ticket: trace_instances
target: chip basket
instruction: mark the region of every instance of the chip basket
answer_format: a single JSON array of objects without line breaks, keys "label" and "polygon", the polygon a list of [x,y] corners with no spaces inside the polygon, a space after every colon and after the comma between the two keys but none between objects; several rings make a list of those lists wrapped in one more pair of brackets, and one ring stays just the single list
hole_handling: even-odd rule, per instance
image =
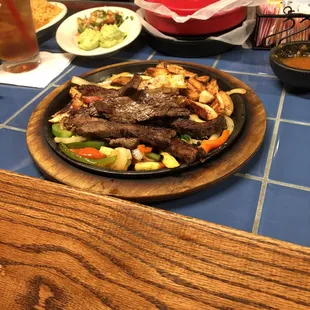
[{"label": "chip basket", "polygon": [[252,49],[259,50],[270,50],[275,46],[279,44],[294,41],[306,41],[310,39],[310,15],[308,14],[295,13],[293,9],[289,5],[283,9],[283,14],[262,14],[257,11],[256,16],[256,24],[254,30]]}]

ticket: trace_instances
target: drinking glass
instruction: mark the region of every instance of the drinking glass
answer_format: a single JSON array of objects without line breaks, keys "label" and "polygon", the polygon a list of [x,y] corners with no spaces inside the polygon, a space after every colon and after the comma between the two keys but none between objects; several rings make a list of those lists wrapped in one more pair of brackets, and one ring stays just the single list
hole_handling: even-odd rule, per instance
[{"label": "drinking glass", "polygon": [[15,73],[19,73],[32,70],[38,66],[40,62],[39,49],[36,34],[33,23],[30,0],[0,0],[0,58],[2,62],[2,66],[5,71]]}]

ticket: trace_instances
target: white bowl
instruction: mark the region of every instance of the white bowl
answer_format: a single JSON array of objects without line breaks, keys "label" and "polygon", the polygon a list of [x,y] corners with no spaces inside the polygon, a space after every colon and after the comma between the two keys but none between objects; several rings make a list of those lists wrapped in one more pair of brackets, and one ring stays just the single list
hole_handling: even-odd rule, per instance
[{"label": "white bowl", "polygon": [[[61,23],[57,30],[56,35],[56,40],[59,46],[64,50],[69,53],[80,56],[108,56],[114,53],[123,48],[129,44],[136,39],[142,30],[142,26],[139,17],[136,13],[131,10],[120,7],[104,6],[102,7],[98,7],[81,11],[69,17]],[[99,47],[93,50],[89,51],[82,50],[78,46],[77,27],[77,18],[89,17],[91,12],[96,10],[110,10],[113,12],[118,11],[119,13],[123,13],[124,21],[119,28],[121,31],[127,33],[126,37],[123,41],[116,45],[110,48],[105,48]]]},{"label": "white bowl", "polygon": [[61,8],[62,11],[56,16],[47,24],[41,27],[36,30],[36,33],[38,33],[54,25],[62,19],[67,13],[67,7],[63,4],[59,2],[50,2],[50,4],[52,4],[60,8]]}]

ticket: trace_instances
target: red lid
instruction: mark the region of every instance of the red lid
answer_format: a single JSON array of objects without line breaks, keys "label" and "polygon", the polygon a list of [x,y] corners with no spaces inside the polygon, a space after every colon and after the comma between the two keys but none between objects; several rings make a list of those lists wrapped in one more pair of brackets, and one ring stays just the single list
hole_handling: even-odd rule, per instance
[{"label": "red lid", "polygon": [[192,14],[196,12],[196,11],[213,3],[218,2],[218,0],[177,0],[179,1],[171,0],[144,0],[148,2],[159,3],[160,3],[164,5],[172,11],[176,13],[181,16],[191,15]]}]

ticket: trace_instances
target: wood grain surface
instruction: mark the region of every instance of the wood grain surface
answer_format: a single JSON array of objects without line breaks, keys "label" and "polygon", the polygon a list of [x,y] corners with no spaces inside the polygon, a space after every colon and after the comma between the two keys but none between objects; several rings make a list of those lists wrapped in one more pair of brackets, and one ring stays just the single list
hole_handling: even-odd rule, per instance
[{"label": "wood grain surface", "polygon": [[59,184],[18,175],[0,170],[0,310],[49,309],[65,310],[138,309],[224,309],[310,309],[310,249],[259,236],[110,197],[91,194]]},{"label": "wood grain surface", "polygon": [[[262,142],[266,131],[266,114],[263,105],[253,90],[241,81],[230,75],[215,68],[207,67],[208,71],[213,73],[222,79],[228,81],[233,87],[247,89],[247,94],[242,96],[246,99],[247,117],[247,121],[239,137],[230,148],[225,150],[218,158],[199,167],[183,173],[173,176],[149,179],[123,179],[100,176],[77,168],[69,164],[58,156],[48,144],[44,135],[44,125],[43,121],[45,110],[56,95],[69,85],[70,85],[70,80],[57,88],[46,97],[42,101],[37,107],[30,118],[28,125],[26,134],[27,146],[32,157],[39,169],[49,178],[68,185],[99,194],[109,195],[121,198],[143,202],[157,201],[167,199],[171,199],[189,194],[215,184],[223,180],[242,167],[255,154]],[[84,77],[95,72],[103,71],[102,67],[82,75]],[[202,69],[206,69],[206,67],[195,63],[196,68]],[[104,67],[109,68],[120,66],[120,63]],[[182,65],[186,65],[186,62],[176,61],[172,62]],[[149,63],[154,65],[154,61],[143,61],[143,63]]]}]

